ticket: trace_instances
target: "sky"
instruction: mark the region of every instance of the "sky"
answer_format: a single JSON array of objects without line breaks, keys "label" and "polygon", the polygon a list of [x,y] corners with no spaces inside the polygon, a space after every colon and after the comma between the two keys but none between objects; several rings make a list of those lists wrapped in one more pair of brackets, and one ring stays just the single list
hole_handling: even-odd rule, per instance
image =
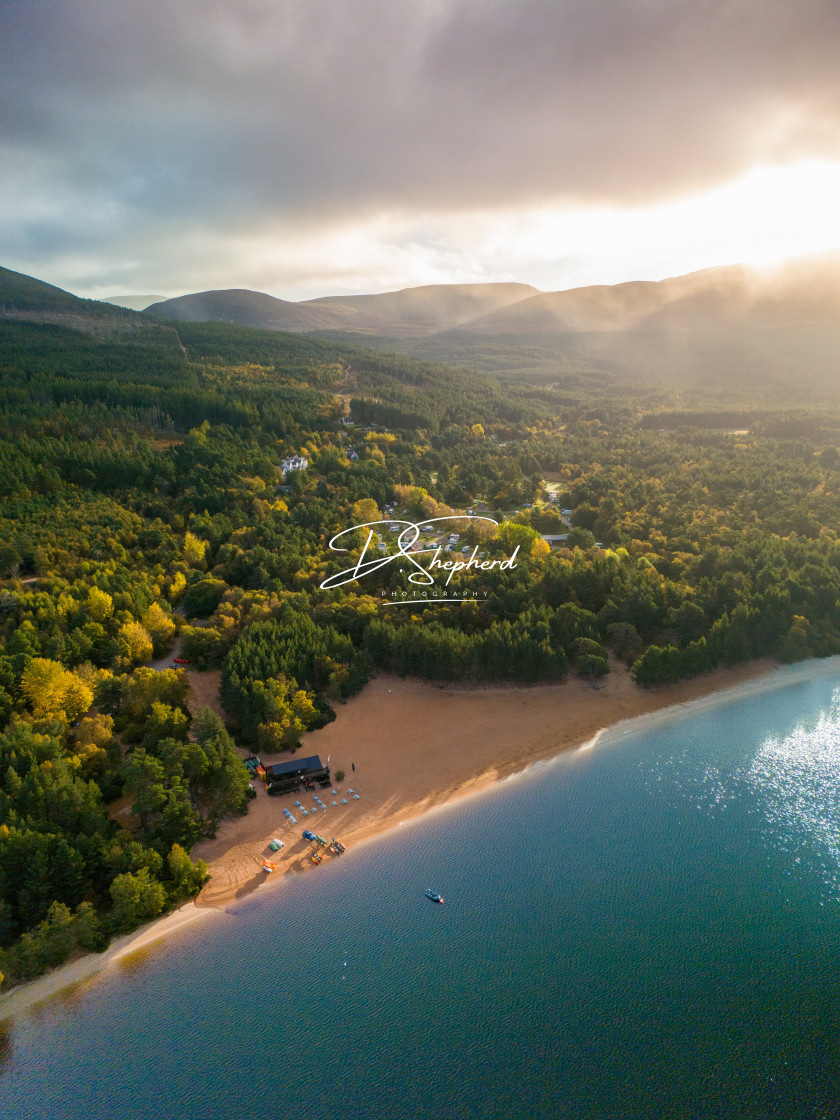
[{"label": "sky", "polygon": [[518,281],[546,290],[669,276],[736,261],[763,264],[840,247],[840,4],[833,0],[413,0],[24,0],[4,0],[0,8],[0,264],[92,298],[140,292],[168,296],[219,288],[249,288],[287,299],[391,290],[423,284]]}]

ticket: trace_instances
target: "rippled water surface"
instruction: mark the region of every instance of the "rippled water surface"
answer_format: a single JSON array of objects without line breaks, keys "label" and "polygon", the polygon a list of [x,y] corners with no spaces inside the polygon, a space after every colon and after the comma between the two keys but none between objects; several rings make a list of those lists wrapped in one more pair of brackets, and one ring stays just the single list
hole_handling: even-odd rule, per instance
[{"label": "rippled water surface", "polygon": [[[64,1001],[52,1003],[12,1025],[0,1058],[0,1116],[19,1118],[113,1118],[402,1120],[476,1117],[622,1120],[703,1117],[807,1120],[840,1116],[840,703],[837,677],[784,685],[770,692],[599,741],[594,750],[567,756],[326,865],[153,952]],[[442,908],[423,897],[427,886],[446,896]]]}]

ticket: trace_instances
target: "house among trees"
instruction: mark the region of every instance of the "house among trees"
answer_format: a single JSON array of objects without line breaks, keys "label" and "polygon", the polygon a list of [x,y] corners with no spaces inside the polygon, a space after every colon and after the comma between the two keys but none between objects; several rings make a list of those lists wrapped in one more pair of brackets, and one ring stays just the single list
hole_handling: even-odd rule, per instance
[{"label": "house among trees", "polygon": [[283,460],[281,464],[281,469],[284,474],[291,471],[303,470],[307,468],[309,464],[306,457],[299,455],[293,455]]}]

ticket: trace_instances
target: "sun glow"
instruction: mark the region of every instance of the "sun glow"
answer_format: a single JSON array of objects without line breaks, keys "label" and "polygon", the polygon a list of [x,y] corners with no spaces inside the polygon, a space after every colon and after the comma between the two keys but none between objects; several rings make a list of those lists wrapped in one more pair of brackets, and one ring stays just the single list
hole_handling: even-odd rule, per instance
[{"label": "sun glow", "polygon": [[[174,244],[167,229],[149,240],[149,259],[137,282],[137,290],[161,291],[159,271],[169,261],[181,277],[179,288],[166,294],[239,286],[294,300],[344,293],[385,291],[427,284],[521,281],[546,291],[635,280],[655,280],[737,262],[759,267],[840,249],[840,162],[808,161],[782,167],[757,168],[730,184],[672,201],[641,207],[598,207],[559,202],[535,206],[450,212],[381,211],[338,222],[301,224],[274,219],[245,224],[208,242],[203,230],[184,230]],[[105,296],[106,290],[88,290],[78,279],[79,262],[68,262],[67,273],[49,279],[84,295]]]},{"label": "sun glow", "polygon": [[[658,279],[703,268],[740,262],[766,267],[790,258],[818,254],[840,248],[840,162],[811,161],[783,168],[759,168],[729,185],[671,203],[637,209],[591,208],[580,210],[541,210],[526,217],[518,231],[518,254],[530,260],[539,277],[519,275],[542,287],[566,287],[589,283],[615,283],[632,279]],[[498,232],[490,255],[504,256],[512,250],[514,228]]]},{"label": "sun glow", "polygon": [[[339,285],[347,290],[372,291],[423,284],[518,280],[548,291],[590,284],[612,284],[633,280],[657,280],[714,266],[742,263],[762,268],[795,257],[815,255],[840,248],[840,162],[810,161],[784,167],[758,168],[724,186],[667,203],[633,208],[551,205],[522,210],[485,210],[453,214],[382,214],[350,228],[321,232],[317,252],[308,258],[323,263],[320,292],[329,291],[329,271],[342,273]],[[283,248],[288,264],[290,243],[283,238]],[[307,246],[299,245],[299,251],[305,259]]]}]

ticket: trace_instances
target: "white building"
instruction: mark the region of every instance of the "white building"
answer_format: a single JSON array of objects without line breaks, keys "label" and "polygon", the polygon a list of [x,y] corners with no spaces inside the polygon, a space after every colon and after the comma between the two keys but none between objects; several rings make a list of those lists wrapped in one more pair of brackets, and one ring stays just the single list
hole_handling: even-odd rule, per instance
[{"label": "white building", "polygon": [[283,460],[281,464],[281,469],[284,474],[290,471],[303,470],[309,466],[308,459],[300,455],[293,455]]}]

